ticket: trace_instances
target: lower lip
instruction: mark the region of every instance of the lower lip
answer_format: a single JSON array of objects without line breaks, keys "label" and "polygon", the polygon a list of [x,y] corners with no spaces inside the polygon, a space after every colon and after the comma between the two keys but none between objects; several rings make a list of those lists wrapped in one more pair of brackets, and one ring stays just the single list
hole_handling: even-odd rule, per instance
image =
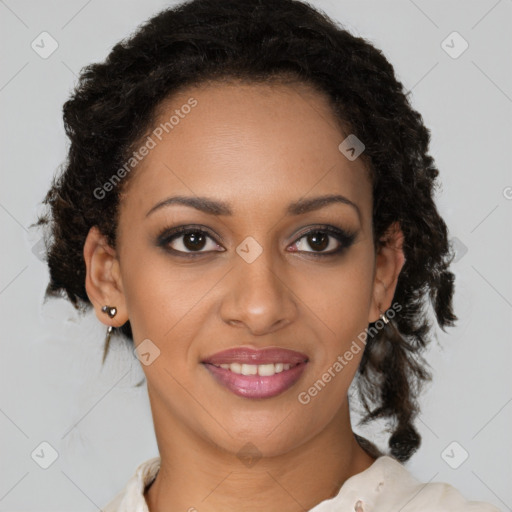
[{"label": "lower lip", "polygon": [[219,383],[235,394],[247,398],[268,398],[279,395],[294,385],[300,377],[305,369],[307,363],[303,362],[287,370],[284,370],[271,376],[247,375],[238,374],[211,364],[203,364],[206,368],[214,377]]}]

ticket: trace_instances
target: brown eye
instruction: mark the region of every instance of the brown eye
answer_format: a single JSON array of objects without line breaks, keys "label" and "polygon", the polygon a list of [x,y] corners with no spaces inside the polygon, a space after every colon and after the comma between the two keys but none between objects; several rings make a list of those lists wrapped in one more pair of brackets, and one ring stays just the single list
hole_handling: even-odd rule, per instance
[{"label": "brown eye", "polygon": [[[348,248],[354,241],[356,233],[347,233],[339,229],[332,226],[325,226],[325,227],[313,229],[305,233],[295,242],[294,246],[297,252],[304,252],[309,253],[315,256],[328,256],[338,254]],[[307,247],[314,249],[311,251],[307,250]]]},{"label": "brown eye", "polygon": [[196,253],[200,254],[218,250],[219,246],[210,234],[203,229],[188,227],[181,227],[176,229],[166,230],[158,239],[158,245],[161,246],[174,253],[191,254]]},{"label": "brown eye", "polygon": [[205,247],[206,240],[206,236],[199,232],[192,232],[181,236],[184,238],[182,243],[185,248],[191,251],[195,251],[200,250]]},{"label": "brown eye", "polygon": [[329,245],[329,240],[330,236],[324,233],[319,231],[320,232],[315,232],[309,233],[306,237],[307,242],[309,246],[318,251],[324,251]]}]

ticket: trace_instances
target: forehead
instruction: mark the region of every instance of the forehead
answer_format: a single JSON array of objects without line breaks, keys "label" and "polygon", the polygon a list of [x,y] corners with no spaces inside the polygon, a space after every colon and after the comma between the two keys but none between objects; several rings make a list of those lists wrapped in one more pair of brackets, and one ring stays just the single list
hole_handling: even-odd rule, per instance
[{"label": "forehead", "polygon": [[171,195],[206,196],[215,198],[231,204],[235,216],[259,204],[271,209],[275,206],[281,208],[302,197],[339,193],[360,205],[361,210],[371,209],[371,186],[366,168],[361,158],[351,161],[340,151],[339,146],[349,134],[344,132],[324,96],[304,84],[214,83],[190,87],[166,100],[159,106],[155,121],[141,143],[151,148],[136,166],[121,202],[133,208],[148,211],[155,203]]}]

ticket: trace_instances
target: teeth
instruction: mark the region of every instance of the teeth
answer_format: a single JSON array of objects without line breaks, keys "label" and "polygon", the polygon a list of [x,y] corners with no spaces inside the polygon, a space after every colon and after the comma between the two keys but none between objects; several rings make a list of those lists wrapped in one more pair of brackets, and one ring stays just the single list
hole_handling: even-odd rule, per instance
[{"label": "teeth", "polygon": [[241,371],[242,375],[256,375],[258,372],[258,366],[254,365],[244,364],[242,364]]},{"label": "teeth", "polygon": [[274,364],[263,364],[265,365],[260,365],[257,367],[258,375],[263,376],[271,376],[275,374],[276,373]]},{"label": "teeth", "polygon": [[229,369],[234,372],[239,374],[243,373],[241,372],[242,368],[242,365],[238,363],[233,363],[229,365]]},{"label": "teeth", "polygon": [[223,364],[217,365],[224,369],[229,369],[231,372],[244,375],[250,375],[271,376],[282,371],[289,370],[292,365],[283,363],[254,365],[248,364],[230,363],[232,364]]}]

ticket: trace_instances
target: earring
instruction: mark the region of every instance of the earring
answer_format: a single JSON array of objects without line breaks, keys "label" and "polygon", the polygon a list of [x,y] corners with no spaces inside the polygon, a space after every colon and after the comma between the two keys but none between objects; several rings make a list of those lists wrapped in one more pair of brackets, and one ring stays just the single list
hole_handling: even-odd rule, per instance
[{"label": "earring", "polygon": [[389,323],[389,319],[386,317],[385,313],[381,313],[380,318],[384,323],[384,324],[388,324]]},{"label": "earring", "polygon": [[[108,351],[110,340],[111,334],[113,330],[113,328],[110,324],[107,329],[106,340],[105,338],[104,346],[104,350],[102,362],[104,362]],[[113,318],[117,313],[117,309],[118,308],[105,305],[106,306],[103,306],[101,310],[102,312],[107,314],[110,318]]]},{"label": "earring", "polygon": [[113,318],[117,313],[117,309],[118,308],[105,305],[105,306],[102,307],[102,312],[106,313],[111,318]]}]

